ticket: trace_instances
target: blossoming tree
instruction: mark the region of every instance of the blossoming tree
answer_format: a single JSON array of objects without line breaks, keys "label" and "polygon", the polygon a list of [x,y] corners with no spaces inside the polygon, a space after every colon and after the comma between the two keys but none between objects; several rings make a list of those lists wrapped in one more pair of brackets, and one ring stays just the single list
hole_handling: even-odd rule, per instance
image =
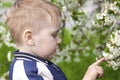
[{"label": "blossoming tree", "polygon": [[[119,0],[90,0],[49,0],[60,7],[62,15],[63,27],[61,31],[60,36],[62,38],[62,42],[59,49],[58,49],[56,54],[53,58],[52,60],[61,66],[67,75],[68,79],[71,80],[77,80],[83,77],[82,73],[84,73],[88,66],[91,62],[95,61],[96,57],[100,56],[105,57],[106,61],[106,63],[114,69],[118,69],[120,65],[120,41],[119,43],[120,37],[120,26],[119,28],[120,20],[120,4]],[[7,72],[10,64],[14,54],[10,54],[15,50],[16,47],[11,38],[10,37],[9,30],[8,32],[7,27],[5,24],[5,18],[6,12],[13,2],[13,0],[0,0],[0,77],[2,74],[4,78],[6,76],[5,72]],[[108,74],[108,77],[106,72],[106,77],[102,80],[112,80],[116,77],[112,77],[110,79]],[[103,63],[103,66],[105,66],[105,71],[111,71],[113,70],[109,68],[109,70]],[[65,68],[64,63],[66,63],[68,69]],[[69,69],[73,69],[74,73],[69,71]],[[119,75],[117,71],[114,73]],[[71,75],[73,75],[76,77],[71,77]],[[117,77],[116,79],[120,79],[120,77]],[[76,67],[75,69],[72,67]],[[84,69],[82,67],[83,65]],[[3,78],[0,79],[3,80]],[[70,64],[72,63],[73,65]]]}]

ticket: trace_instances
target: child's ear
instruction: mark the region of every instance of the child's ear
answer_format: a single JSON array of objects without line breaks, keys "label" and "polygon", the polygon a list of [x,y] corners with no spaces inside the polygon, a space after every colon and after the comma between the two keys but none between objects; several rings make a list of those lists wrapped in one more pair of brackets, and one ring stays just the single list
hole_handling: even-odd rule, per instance
[{"label": "child's ear", "polygon": [[35,45],[35,41],[34,36],[31,30],[25,30],[23,36],[24,40],[26,43],[27,44],[32,46]]}]

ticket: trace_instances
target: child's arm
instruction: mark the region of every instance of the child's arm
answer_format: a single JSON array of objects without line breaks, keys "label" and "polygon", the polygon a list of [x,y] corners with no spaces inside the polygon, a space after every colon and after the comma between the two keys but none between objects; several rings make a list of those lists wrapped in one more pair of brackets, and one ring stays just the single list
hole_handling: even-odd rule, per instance
[{"label": "child's arm", "polygon": [[103,70],[101,66],[98,65],[105,60],[103,59],[105,58],[102,58],[96,61],[96,62],[89,66],[89,67],[82,80],[96,80],[98,78],[102,77],[103,73]]}]

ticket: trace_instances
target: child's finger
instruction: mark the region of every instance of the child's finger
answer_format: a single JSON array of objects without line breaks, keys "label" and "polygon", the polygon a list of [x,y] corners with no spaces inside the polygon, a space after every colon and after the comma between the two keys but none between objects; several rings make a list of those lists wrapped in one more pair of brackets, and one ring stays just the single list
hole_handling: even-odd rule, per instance
[{"label": "child's finger", "polygon": [[105,58],[101,58],[94,63],[91,65],[96,65],[97,66],[98,65],[105,60]]}]

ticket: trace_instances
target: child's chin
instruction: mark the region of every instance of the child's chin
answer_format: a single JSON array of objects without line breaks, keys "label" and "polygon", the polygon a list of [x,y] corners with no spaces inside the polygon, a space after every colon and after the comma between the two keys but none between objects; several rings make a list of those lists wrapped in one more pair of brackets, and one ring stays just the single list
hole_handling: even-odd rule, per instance
[{"label": "child's chin", "polygon": [[55,56],[53,55],[52,55],[48,58],[51,59]]},{"label": "child's chin", "polygon": [[52,58],[56,55],[56,51],[54,51],[50,56],[49,58],[51,59]]}]

